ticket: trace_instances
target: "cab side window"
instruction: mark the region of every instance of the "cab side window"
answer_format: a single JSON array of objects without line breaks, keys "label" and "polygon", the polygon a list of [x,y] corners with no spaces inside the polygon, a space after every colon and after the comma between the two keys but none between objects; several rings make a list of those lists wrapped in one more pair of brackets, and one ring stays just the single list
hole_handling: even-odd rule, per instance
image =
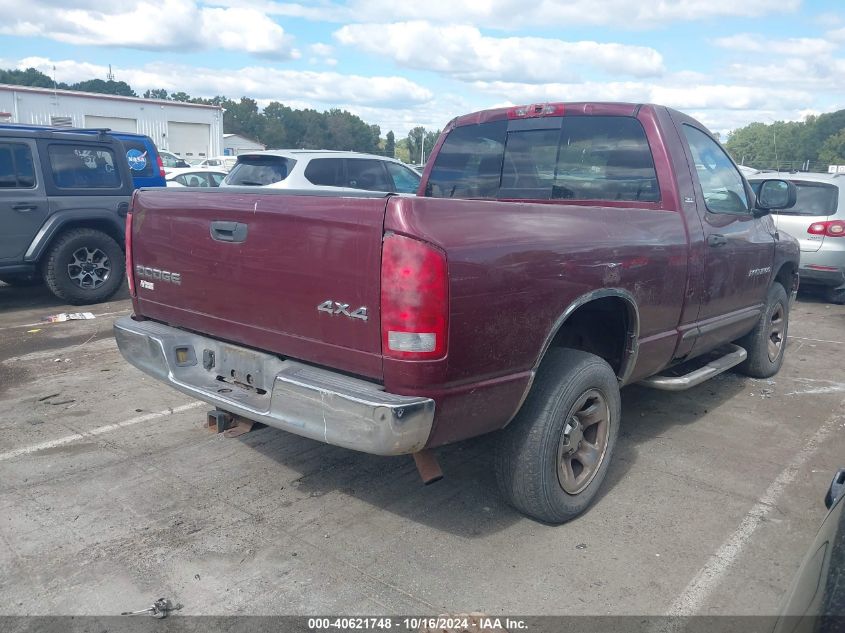
[{"label": "cab side window", "polygon": [[720,145],[703,132],[689,125],[683,125],[683,130],[694,162],[708,212],[725,214],[749,214],[749,203],[741,175]]},{"label": "cab side window", "polygon": [[0,189],[34,188],[36,183],[32,156],[30,148],[23,144],[16,143],[0,144]]}]

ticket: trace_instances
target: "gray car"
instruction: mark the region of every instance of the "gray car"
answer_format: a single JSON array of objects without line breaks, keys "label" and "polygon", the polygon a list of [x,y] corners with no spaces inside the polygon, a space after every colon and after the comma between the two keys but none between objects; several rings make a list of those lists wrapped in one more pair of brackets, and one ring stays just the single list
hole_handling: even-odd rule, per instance
[{"label": "gray car", "polygon": [[[779,177],[792,181],[797,186],[797,202],[793,208],[772,212],[777,229],[793,236],[799,241],[801,250],[800,279],[801,286],[815,286],[824,290],[828,301],[838,304],[845,304],[845,174],[796,173],[792,174],[778,174]],[[748,179],[756,191],[767,175],[757,174]]]},{"label": "gray car", "polygon": [[50,130],[0,129],[0,280],[10,285],[29,285],[44,282],[57,297],[70,304],[90,304],[106,300],[121,287],[125,266],[123,244],[125,220],[134,186],[123,144],[109,133],[93,134],[71,130]]}]

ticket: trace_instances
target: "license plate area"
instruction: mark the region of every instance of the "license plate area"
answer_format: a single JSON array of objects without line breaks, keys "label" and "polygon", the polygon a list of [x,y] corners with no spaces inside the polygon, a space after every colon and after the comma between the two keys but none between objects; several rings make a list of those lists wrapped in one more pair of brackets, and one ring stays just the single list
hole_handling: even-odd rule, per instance
[{"label": "license plate area", "polygon": [[247,390],[256,392],[262,395],[268,392],[266,365],[263,355],[241,348],[225,345],[219,345],[216,350],[211,350],[214,355],[214,365],[211,369],[216,375],[217,380]]}]

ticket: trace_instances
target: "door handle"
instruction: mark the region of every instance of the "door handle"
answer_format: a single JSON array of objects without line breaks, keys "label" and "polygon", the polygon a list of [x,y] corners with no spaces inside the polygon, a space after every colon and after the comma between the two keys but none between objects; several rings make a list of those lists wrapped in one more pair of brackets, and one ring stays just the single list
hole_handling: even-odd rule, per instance
[{"label": "door handle", "polygon": [[723,246],[727,245],[727,239],[724,235],[718,234],[710,234],[707,238],[707,244],[712,247],[716,247]]},{"label": "door handle", "polygon": [[248,228],[247,224],[227,221],[215,221],[211,223],[211,238],[217,241],[240,243],[244,242],[247,236]]},{"label": "door handle", "polygon": [[24,212],[32,211],[36,209],[38,205],[30,203],[20,203],[12,206],[13,210]]}]

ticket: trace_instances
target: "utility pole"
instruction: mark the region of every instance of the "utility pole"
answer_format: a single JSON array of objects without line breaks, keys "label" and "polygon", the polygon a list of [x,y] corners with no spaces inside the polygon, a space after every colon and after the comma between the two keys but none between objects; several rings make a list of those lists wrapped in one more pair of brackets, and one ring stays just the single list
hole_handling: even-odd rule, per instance
[{"label": "utility pole", "polygon": [[774,148],[776,163],[776,169],[779,173],[779,162],[777,150],[776,139],[776,129],[773,125],[773,140]]},{"label": "utility pole", "polygon": [[425,129],[421,127],[421,146],[420,163],[421,167],[424,164],[425,160],[424,144],[425,138]]}]

